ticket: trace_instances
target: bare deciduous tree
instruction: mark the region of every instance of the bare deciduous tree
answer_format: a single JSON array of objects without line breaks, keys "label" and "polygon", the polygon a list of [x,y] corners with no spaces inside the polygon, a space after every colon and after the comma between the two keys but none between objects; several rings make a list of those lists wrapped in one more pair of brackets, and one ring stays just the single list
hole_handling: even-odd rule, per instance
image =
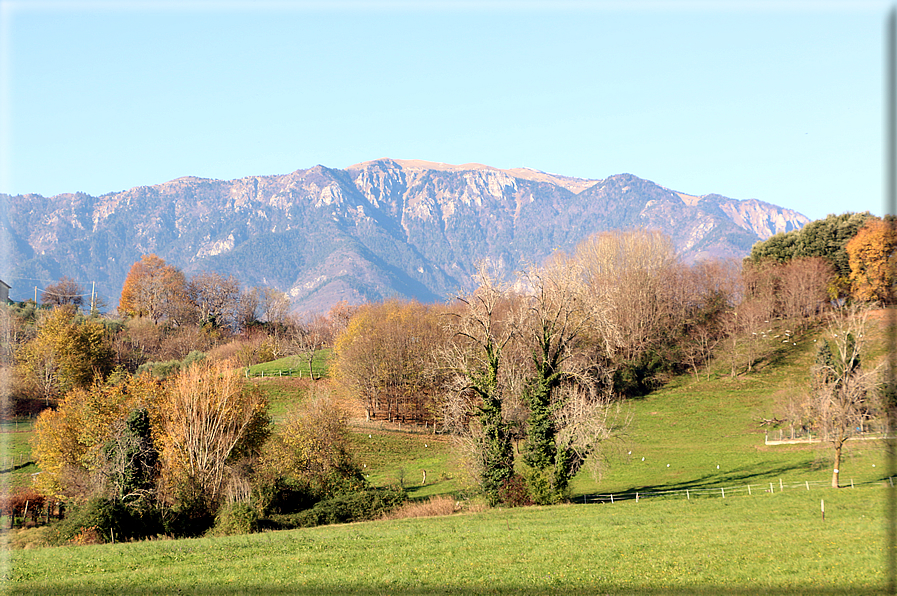
[{"label": "bare deciduous tree", "polygon": [[513,475],[514,457],[510,425],[503,414],[509,377],[504,369],[503,351],[514,336],[514,327],[511,323],[510,303],[507,297],[507,287],[497,282],[486,264],[480,264],[478,276],[478,288],[470,295],[458,297],[462,307],[451,318],[450,329],[453,335],[453,340],[444,358],[446,368],[454,372],[454,392],[469,405],[472,419],[476,421],[472,434],[477,444],[475,451],[481,484],[490,500],[497,501],[500,490]]},{"label": "bare deciduous tree", "polygon": [[594,328],[600,335],[608,353],[629,360],[637,357],[663,336],[662,331],[676,324],[674,315],[680,310],[673,297],[679,287],[676,282],[677,257],[670,239],[657,231],[637,230],[628,232],[610,232],[593,235],[578,245],[575,253],[582,265],[589,296],[593,303],[593,311],[601,315],[594,320]]},{"label": "bare deciduous tree", "polygon": [[237,324],[241,295],[238,281],[232,276],[225,277],[217,272],[206,271],[198,273],[191,278],[186,286],[187,297],[194,306],[200,324],[209,324],[215,326],[227,326]]},{"label": "bare deciduous tree", "polygon": [[238,370],[230,368],[227,363],[209,363],[201,360],[178,374],[168,387],[159,408],[161,418],[164,471],[168,486],[192,500],[205,502],[212,509],[220,499],[229,459],[235,451],[246,451],[263,438],[267,422],[267,401],[263,393],[245,386]]},{"label": "bare deciduous tree", "polygon": [[811,390],[805,406],[808,418],[825,440],[831,443],[835,453],[831,487],[838,488],[843,446],[846,441],[864,428],[877,414],[874,396],[881,366],[865,367],[861,362],[860,357],[864,347],[868,313],[868,307],[852,305],[830,314],[828,330],[831,341],[823,340],[818,350],[817,359],[812,371],[813,377]]},{"label": "bare deciduous tree", "polygon": [[41,294],[41,303],[45,305],[54,306],[61,306],[70,304],[80,308],[84,303],[84,290],[81,285],[67,276],[63,276],[58,282],[47,286]]}]

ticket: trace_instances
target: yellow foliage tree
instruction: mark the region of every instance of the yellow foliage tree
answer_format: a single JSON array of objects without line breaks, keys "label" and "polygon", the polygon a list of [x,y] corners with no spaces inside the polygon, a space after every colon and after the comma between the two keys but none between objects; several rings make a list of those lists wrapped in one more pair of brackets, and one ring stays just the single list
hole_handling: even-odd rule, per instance
[{"label": "yellow foliage tree", "polygon": [[895,300],[895,283],[897,283],[897,232],[893,221],[875,218],[868,221],[846,245],[851,272],[850,277],[853,296],[860,301],[876,301],[888,304]]},{"label": "yellow foliage tree", "polygon": [[34,338],[20,347],[17,354],[20,370],[39,390],[42,396],[47,400],[72,389],[89,387],[95,380],[102,380],[111,369],[113,355],[110,341],[102,324],[94,320],[77,321],[74,307],[56,307],[40,321],[38,331]]},{"label": "yellow foliage tree", "polygon": [[182,371],[168,383],[159,406],[159,429],[163,468],[162,472],[164,489],[170,501],[180,501],[205,506],[208,511],[214,511],[220,500],[231,462],[240,456],[249,454],[259,449],[268,433],[267,397],[256,388],[245,383],[239,370],[230,367],[229,363],[200,361]]},{"label": "yellow foliage tree", "polygon": [[435,391],[434,374],[434,351],[446,340],[446,333],[439,319],[440,307],[423,305],[412,301],[389,300],[359,307],[335,341],[335,369],[338,380],[361,398],[368,419],[382,415],[391,422],[397,418],[406,421],[429,422],[432,418],[432,397]]},{"label": "yellow foliage tree", "polygon": [[43,474],[36,476],[36,482],[42,493],[62,498],[83,498],[103,491],[105,487],[102,471],[104,462],[103,449],[132,411],[141,408],[154,411],[161,388],[160,384],[147,375],[130,378],[118,385],[98,384],[88,389],[77,389],[67,394],[56,410],[45,409],[37,419],[31,449]]},{"label": "yellow foliage tree", "polygon": [[280,431],[273,435],[266,445],[256,475],[259,503],[264,510],[270,507],[281,510],[285,504],[275,502],[278,498],[278,485],[288,484],[291,490],[298,490],[313,498],[326,497],[347,486],[361,487],[364,483],[361,473],[351,454],[345,413],[339,409],[329,391],[316,384],[313,395],[289,412]]}]

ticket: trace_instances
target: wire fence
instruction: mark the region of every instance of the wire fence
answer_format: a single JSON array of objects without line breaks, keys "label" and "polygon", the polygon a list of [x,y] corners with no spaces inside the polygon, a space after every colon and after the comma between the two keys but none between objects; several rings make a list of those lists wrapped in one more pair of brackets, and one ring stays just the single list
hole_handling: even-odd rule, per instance
[{"label": "wire fence", "polygon": [[17,418],[10,420],[5,420],[0,423],[0,433],[30,432],[33,428],[34,422],[34,418]]},{"label": "wire fence", "polygon": [[[765,445],[772,445],[825,442],[829,438],[816,431],[810,429],[793,427],[786,429],[775,429],[765,432]],[[871,424],[856,428],[849,440],[879,440],[893,437],[893,433],[889,432],[884,425]]]},{"label": "wire fence", "polygon": [[[680,498],[688,500],[702,498],[725,498],[739,495],[752,496],[797,490],[810,490],[831,487],[831,480],[811,480],[788,482],[779,479],[767,483],[700,488],[691,488],[657,491],[635,491],[619,493],[597,494],[584,495],[575,500],[584,504],[607,503],[611,504],[622,501],[639,501],[646,498]],[[861,486],[882,486],[882,480],[857,482],[850,479],[841,483],[842,488],[855,488]],[[895,478],[890,477],[884,481],[889,487],[894,487]]]},{"label": "wire fence", "polygon": [[0,474],[15,471],[26,467],[35,463],[32,456],[29,454],[17,454],[0,458]]},{"label": "wire fence", "polygon": [[300,368],[277,369],[273,370],[253,372],[246,368],[245,375],[248,378],[261,378],[303,376],[309,377],[307,366],[304,370]]}]

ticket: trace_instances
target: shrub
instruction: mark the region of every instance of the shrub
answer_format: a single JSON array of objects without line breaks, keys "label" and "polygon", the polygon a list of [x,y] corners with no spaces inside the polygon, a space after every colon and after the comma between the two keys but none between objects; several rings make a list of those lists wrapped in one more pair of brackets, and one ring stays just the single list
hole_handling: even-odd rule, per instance
[{"label": "shrub", "polygon": [[57,544],[63,544],[73,542],[77,544],[91,544],[120,541],[145,538],[159,533],[162,528],[160,516],[157,510],[151,508],[141,509],[131,508],[116,500],[99,497],[95,497],[72,510],[66,518],[55,525],[52,541]]},{"label": "shrub", "polygon": [[148,373],[158,379],[165,379],[181,370],[181,362],[177,360],[157,362],[148,362],[140,365],[137,370],[137,375]]},{"label": "shrub", "polygon": [[338,523],[344,523],[374,519],[382,516],[402,504],[407,499],[407,495],[402,489],[373,489],[347,494],[342,494],[318,503],[312,508],[292,515],[273,515],[269,517],[270,527],[278,529],[285,529],[307,527]]},{"label": "shrub", "polygon": [[210,531],[211,535],[222,536],[253,533],[259,531],[259,517],[258,512],[246,503],[233,503],[222,507],[219,511],[215,519],[215,524]]},{"label": "shrub", "polygon": [[162,530],[165,534],[178,537],[195,537],[203,535],[214,526],[215,518],[202,494],[195,492],[191,495],[185,494],[177,505],[164,511],[162,518]]},{"label": "shrub", "polygon": [[[524,476],[529,499],[532,503],[520,503],[514,504],[508,503],[512,506],[516,506],[529,504],[546,505],[556,504],[566,500],[566,492],[562,490],[558,490],[553,484],[553,471],[549,469],[543,470],[529,469]],[[512,494],[517,488],[509,489],[509,497],[518,501],[520,500],[520,495]]]},{"label": "shrub", "polygon": [[47,547],[53,545],[53,529],[49,526],[41,526],[37,527],[11,531],[10,534],[10,544],[13,549],[26,549]]},{"label": "shrub", "polygon": [[501,484],[498,490],[498,499],[500,503],[510,507],[528,506],[534,504],[530,496],[526,480],[520,475],[516,473]]},{"label": "shrub", "polygon": [[398,519],[441,516],[451,515],[460,508],[451,496],[442,495],[430,497],[428,501],[421,501],[407,502],[394,510],[385,514],[382,519]]}]

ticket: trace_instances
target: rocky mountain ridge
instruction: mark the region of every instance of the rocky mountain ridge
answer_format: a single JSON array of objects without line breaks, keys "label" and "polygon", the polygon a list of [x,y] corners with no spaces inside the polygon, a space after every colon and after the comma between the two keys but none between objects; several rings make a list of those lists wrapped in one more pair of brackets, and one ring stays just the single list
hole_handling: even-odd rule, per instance
[{"label": "rocky mountain ridge", "polygon": [[716,195],[691,196],[625,173],[602,180],[585,180],[523,168],[504,170],[478,164],[451,165],[409,160],[378,159],[341,170],[319,166],[282,175],[256,176],[227,181],[188,177],[96,197],[80,193],[45,198],[38,195],[0,196],[4,208],[0,227],[6,255],[2,276],[12,281],[14,298],[28,298],[33,283],[15,280],[53,280],[65,274],[82,281],[96,281],[100,291],[114,305],[129,267],[144,254],[152,252],[189,272],[211,269],[236,276],[246,285],[271,285],[290,293],[295,310],[322,310],[340,299],[356,302],[398,295],[427,301],[440,300],[469,285],[476,261],[486,257],[501,263],[509,272],[530,262],[540,262],[555,250],[568,250],[587,235],[601,231],[639,227],[656,228],[668,234],[687,260],[715,257],[744,257],[755,242],[777,233],[799,228],[810,220],[798,213],[757,200],[740,201]]}]

